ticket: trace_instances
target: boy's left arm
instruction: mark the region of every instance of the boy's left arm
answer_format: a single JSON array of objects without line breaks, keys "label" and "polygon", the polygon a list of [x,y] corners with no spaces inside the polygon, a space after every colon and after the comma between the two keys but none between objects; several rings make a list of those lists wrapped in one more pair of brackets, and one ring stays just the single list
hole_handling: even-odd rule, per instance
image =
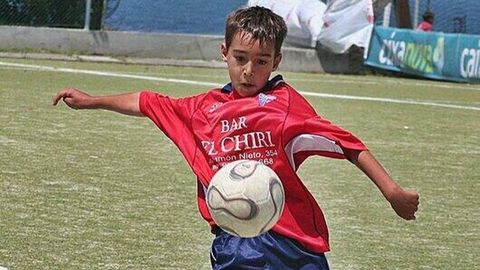
[{"label": "boy's left arm", "polygon": [[419,201],[419,196],[416,191],[404,189],[395,182],[389,175],[383,167],[368,150],[361,151],[357,150],[343,149],[346,157],[369,177],[375,184],[389,202],[396,213],[401,217],[407,220],[411,220],[415,219],[415,213],[418,209]]}]

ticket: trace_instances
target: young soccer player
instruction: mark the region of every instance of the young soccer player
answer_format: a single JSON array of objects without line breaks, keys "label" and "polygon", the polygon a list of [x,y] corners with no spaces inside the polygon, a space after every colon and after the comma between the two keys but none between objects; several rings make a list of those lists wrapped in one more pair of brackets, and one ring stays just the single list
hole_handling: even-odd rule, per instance
[{"label": "young soccer player", "polygon": [[[295,173],[307,156],[318,155],[335,158],[346,158],[364,172],[376,185],[398,215],[407,220],[415,219],[419,198],[416,192],[403,189],[392,179],[367,149],[365,145],[352,134],[332,124],[318,115],[309,103],[279,75],[270,79],[271,72],[276,70],[282,58],[281,46],[287,31],[283,19],[269,10],[261,7],[252,7],[235,11],[228,18],[226,26],[225,43],[221,45],[221,54],[228,67],[230,83],[219,89],[213,89],[205,93],[190,97],[174,98],[150,91],[145,91],[109,96],[92,96],[75,89],[66,89],[59,92],[52,98],[55,106],[61,99],[70,107],[76,109],[104,109],[130,115],[148,117],[176,144],[197,177],[198,195],[198,208],[203,218],[210,224],[215,237],[210,255],[213,269],[329,269],[324,253],[330,250],[327,226],[322,212],[314,198]],[[271,231],[254,238],[240,238],[226,233],[216,226],[208,211],[205,200],[205,192],[212,176],[228,160],[237,160],[246,155],[254,157],[274,169],[283,182],[286,198],[284,210],[280,219]]]}]

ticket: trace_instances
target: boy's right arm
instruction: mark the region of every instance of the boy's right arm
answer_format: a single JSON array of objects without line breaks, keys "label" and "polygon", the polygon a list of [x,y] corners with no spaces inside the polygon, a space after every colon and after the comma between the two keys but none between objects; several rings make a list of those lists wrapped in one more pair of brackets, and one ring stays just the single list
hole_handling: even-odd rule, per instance
[{"label": "boy's right arm", "polygon": [[401,217],[407,220],[415,220],[415,213],[417,212],[419,203],[419,196],[417,192],[413,190],[408,190],[401,187],[394,181],[383,167],[368,150],[361,151],[355,150],[344,149],[347,158],[367,175],[374,183],[377,186],[384,196],[390,203],[395,212]]},{"label": "boy's right arm", "polygon": [[141,112],[139,106],[139,99],[140,93],[129,93],[107,96],[92,96],[75,88],[68,88],[58,92],[53,98],[53,105],[57,105],[61,98],[65,104],[74,109],[103,109],[134,116],[144,116]]}]

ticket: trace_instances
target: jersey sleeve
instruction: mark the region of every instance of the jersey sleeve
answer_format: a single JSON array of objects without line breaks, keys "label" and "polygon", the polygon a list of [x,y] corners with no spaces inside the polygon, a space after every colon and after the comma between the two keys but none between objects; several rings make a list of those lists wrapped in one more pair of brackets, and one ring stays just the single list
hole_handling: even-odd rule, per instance
[{"label": "jersey sleeve", "polygon": [[368,150],[363,142],[350,132],[343,129],[342,128],[319,116],[303,97],[293,102],[295,106],[288,115],[285,122],[284,133],[284,149],[292,166],[297,169],[306,158],[312,155],[318,155],[333,158],[337,158],[342,159],[346,157],[343,149],[358,150]]},{"label": "jersey sleeve", "polygon": [[139,104],[140,110],[145,116],[149,118],[171,139],[176,142],[178,138],[188,130],[190,129],[190,120],[194,112],[197,105],[196,99],[194,97],[184,98],[174,98],[150,91],[142,91],[140,94]]},{"label": "jersey sleeve", "polygon": [[213,173],[211,168],[208,162],[207,157],[203,151],[196,151],[200,149],[203,150],[203,146],[196,136],[193,127],[193,118],[206,97],[207,93],[183,98],[173,98],[149,91],[144,91],[140,93],[139,106],[142,113],[152,120],[177,147],[198,178],[204,185],[208,185],[208,181],[210,180]]}]

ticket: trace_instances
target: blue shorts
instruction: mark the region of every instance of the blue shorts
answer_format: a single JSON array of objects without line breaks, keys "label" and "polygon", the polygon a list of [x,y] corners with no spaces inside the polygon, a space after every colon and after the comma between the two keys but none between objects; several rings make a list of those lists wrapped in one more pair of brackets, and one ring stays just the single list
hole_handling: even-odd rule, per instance
[{"label": "blue shorts", "polygon": [[293,241],[289,239],[270,231],[259,236],[251,238],[242,238],[231,235],[218,228],[214,228],[214,232],[216,236],[212,244],[212,248],[210,257],[213,270],[228,269],[273,269],[318,270],[329,270],[327,259],[323,253],[316,254],[308,251]]}]

